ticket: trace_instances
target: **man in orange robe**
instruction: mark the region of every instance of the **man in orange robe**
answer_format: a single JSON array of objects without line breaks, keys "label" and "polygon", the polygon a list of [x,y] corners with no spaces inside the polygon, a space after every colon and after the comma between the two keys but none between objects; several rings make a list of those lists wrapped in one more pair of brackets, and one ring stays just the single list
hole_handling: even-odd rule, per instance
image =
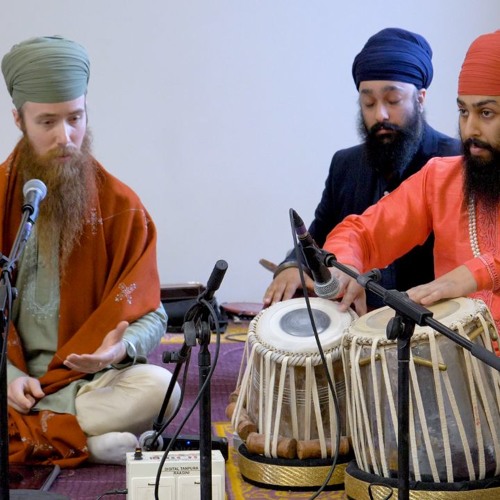
[{"label": "man in orange robe", "polygon": [[[160,302],[160,289],[156,257],[156,230],[150,216],[135,193],[103,168],[90,153],[91,137],[87,126],[86,95],[90,67],[86,50],[75,42],[59,37],[39,37],[15,45],[2,61],[2,71],[14,105],[14,120],[23,135],[11,155],[0,167],[0,249],[8,256],[21,222],[24,185],[31,179],[40,179],[47,187],[47,195],[41,202],[37,221],[12,276],[19,293],[12,309],[8,335],[8,363],[9,461],[52,463],[65,467],[76,466],[87,459],[101,463],[125,463],[125,452],[134,450],[138,443],[137,435],[149,429],[159,410],[172,376],[165,368],[147,364],[147,356],[158,344],[166,328],[166,316]],[[174,409],[179,396],[177,386],[166,415]]]},{"label": "man in orange robe", "polygon": [[[349,216],[328,235],[324,248],[335,255],[339,261],[361,272],[386,265],[413,247],[423,243],[432,230],[435,235],[434,258],[436,280],[407,290],[410,298],[426,306],[443,299],[465,296],[480,298],[487,304],[499,328],[500,321],[500,203],[500,31],[479,36],[470,46],[461,69],[458,86],[458,103],[460,133],[464,152],[463,156],[433,159],[420,171],[408,179],[396,190],[358,216]],[[333,270],[341,280],[342,308],[354,304],[360,315],[366,311],[363,288],[343,273]]]}]

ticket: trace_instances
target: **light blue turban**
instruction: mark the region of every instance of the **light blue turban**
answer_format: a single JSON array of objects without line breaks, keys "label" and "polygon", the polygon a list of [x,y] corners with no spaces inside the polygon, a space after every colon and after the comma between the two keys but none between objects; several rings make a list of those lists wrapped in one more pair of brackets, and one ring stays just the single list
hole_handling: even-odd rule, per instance
[{"label": "light blue turban", "polygon": [[90,71],[90,64],[86,49],[77,43],[58,36],[40,37],[30,39],[13,46],[11,50],[3,58],[1,68],[8,89],[16,109],[20,109],[26,101],[41,103],[53,103],[70,101],[86,94]]}]

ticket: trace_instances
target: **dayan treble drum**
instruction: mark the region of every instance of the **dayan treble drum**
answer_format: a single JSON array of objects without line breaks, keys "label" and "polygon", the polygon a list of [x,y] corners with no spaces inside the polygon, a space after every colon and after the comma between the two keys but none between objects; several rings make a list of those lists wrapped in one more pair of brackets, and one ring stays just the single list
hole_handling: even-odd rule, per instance
[{"label": "dayan treble drum", "polygon": [[[416,326],[411,342],[411,353],[409,367],[410,392],[409,403],[409,417],[410,479],[417,482],[450,483],[460,481],[477,481],[500,474],[500,408],[499,373],[448,338],[428,327]],[[367,314],[353,322],[343,339],[343,348],[348,414],[352,441],[357,467],[363,472],[386,478],[397,478],[398,458],[397,432],[398,426],[397,407],[398,355],[397,342],[386,338],[386,325],[395,312],[392,308],[384,307]],[[434,314],[433,318],[475,343],[492,351],[491,340],[497,335],[494,323],[485,304],[478,300],[459,298],[442,302],[430,307]],[[346,475],[346,492],[349,481]]]},{"label": "dayan treble drum", "polygon": [[[278,303],[259,313],[250,324],[237,389],[237,398],[228,414],[232,414],[232,424],[251,453],[259,453],[267,457],[296,458],[325,457],[334,455],[337,426],[342,426],[342,435],[346,435],[346,421],[337,422],[332,392],[329,388],[323,364],[312,329],[304,298],[297,298]],[[311,298],[310,302],[321,345],[339,402],[341,415],[345,416],[345,386],[340,348],[343,333],[356,316],[353,311],[343,312],[339,311],[338,303],[320,298]]]}]

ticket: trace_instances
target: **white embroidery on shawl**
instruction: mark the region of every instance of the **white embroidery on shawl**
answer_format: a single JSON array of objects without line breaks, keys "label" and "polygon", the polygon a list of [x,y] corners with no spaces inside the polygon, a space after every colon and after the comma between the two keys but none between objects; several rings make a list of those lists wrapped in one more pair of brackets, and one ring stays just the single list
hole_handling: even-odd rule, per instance
[{"label": "white embroidery on shawl", "polygon": [[9,337],[7,341],[7,345],[10,346],[16,346],[21,345],[21,344],[17,337],[15,339],[10,336]]},{"label": "white embroidery on shawl", "polygon": [[91,231],[92,235],[96,235],[97,234],[97,230],[99,225],[103,226],[103,219],[100,217],[98,217],[97,209],[92,207],[89,218],[86,221],[87,224],[91,226]]},{"label": "white embroidery on shawl", "polygon": [[[92,228],[92,233],[96,234],[98,225],[103,225],[108,220],[119,216],[128,212],[139,212],[143,215],[144,224],[147,229],[150,222],[144,209],[129,209],[119,213],[103,218],[97,217],[97,211],[93,208],[89,222]],[[119,293],[115,297],[115,302],[119,302],[126,300],[128,304],[132,304],[132,293],[136,290],[137,286],[135,282],[127,286],[124,282],[118,284]]]},{"label": "white embroidery on shawl", "polygon": [[48,430],[49,421],[54,415],[54,413],[47,411],[42,411],[40,421],[43,432],[47,432]]},{"label": "white embroidery on shawl", "polygon": [[[26,437],[26,436],[19,435],[21,442],[26,443],[31,447],[32,447],[31,454],[34,455],[41,453],[45,455],[53,450],[54,448],[50,443],[38,441],[35,441]],[[55,416],[54,412],[46,411],[42,411],[40,421],[43,433],[44,432],[45,434],[48,430],[48,423],[51,418]]]},{"label": "white embroidery on shawl", "polygon": [[128,286],[124,284],[126,283],[120,283],[118,286],[121,292],[116,295],[115,300],[117,302],[119,302],[123,300],[127,300],[128,304],[132,304],[132,292],[136,291],[137,286],[134,282]]},{"label": "white embroidery on shawl", "polygon": [[51,452],[54,448],[52,445],[45,443],[36,442],[23,436],[20,436],[20,440],[24,443],[27,443],[31,448],[32,446],[31,455],[35,455],[39,453],[46,455]]}]

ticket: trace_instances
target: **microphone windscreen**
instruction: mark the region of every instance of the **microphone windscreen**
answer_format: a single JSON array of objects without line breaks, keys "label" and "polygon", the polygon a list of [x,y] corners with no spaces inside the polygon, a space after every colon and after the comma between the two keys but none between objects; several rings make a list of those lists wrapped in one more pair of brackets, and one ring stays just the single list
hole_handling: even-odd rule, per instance
[{"label": "microphone windscreen", "polygon": [[46,186],[41,180],[37,179],[31,179],[24,184],[23,189],[23,195],[26,197],[30,191],[38,191],[40,196],[40,200],[44,199],[47,193],[47,188]]}]

